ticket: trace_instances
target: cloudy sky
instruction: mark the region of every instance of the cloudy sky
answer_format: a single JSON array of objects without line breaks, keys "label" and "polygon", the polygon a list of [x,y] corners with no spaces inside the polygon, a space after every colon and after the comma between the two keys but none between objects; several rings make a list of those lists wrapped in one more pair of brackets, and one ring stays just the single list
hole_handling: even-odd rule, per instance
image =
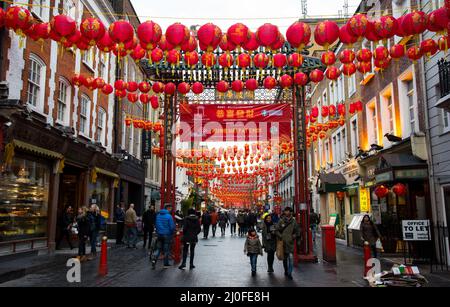
[{"label": "cloudy sky", "polygon": [[[135,0],[131,0],[142,21],[150,19],[160,24],[164,31],[171,24],[178,21],[188,26],[197,24],[201,25],[208,22],[213,22],[225,30],[231,25],[237,22],[242,22],[247,25],[253,30],[256,30],[258,26],[266,22],[270,22],[279,26],[281,31],[285,32],[288,26],[293,23],[296,19],[302,16],[301,9],[300,0],[223,0],[219,1],[211,0],[165,0],[161,1]],[[338,10],[343,10],[344,0],[308,0],[308,16],[321,16],[338,17]],[[359,0],[348,0],[349,6],[349,13],[351,14],[356,10]]]}]

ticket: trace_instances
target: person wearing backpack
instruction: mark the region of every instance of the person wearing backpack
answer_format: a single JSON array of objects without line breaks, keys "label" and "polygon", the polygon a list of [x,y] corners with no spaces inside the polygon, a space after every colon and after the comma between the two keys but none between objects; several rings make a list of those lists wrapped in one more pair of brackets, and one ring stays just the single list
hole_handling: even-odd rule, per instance
[{"label": "person wearing backpack", "polygon": [[290,207],[286,207],[281,218],[276,227],[275,232],[277,237],[283,244],[283,264],[285,272],[285,276],[289,279],[293,279],[292,275],[293,269],[293,256],[294,252],[295,242],[297,239],[297,245],[300,241],[300,229],[292,214],[292,210]]},{"label": "person wearing backpack", "polygon": [[156,223],[155,223],[158,240],[157,248],[153,256],[152,264],[152,268],[155,269],[157,261],[162,250],[164,254],[164,268],[169,268],[170,266],[169,260],[170,250],[171,245],[173,237],[176,227],[171,213],[172,211],[172,205],[168,203],[165,205],[165,209],[159,211],[156,217]]},{"label": "person wearing backpack", "polygon": [[206,210],[203,214],[201,219],[201,223],[203,227],[204,237],[204,239],[208,239],[209,232],[209,228],[211,224],[211,217],[208,211]]}]

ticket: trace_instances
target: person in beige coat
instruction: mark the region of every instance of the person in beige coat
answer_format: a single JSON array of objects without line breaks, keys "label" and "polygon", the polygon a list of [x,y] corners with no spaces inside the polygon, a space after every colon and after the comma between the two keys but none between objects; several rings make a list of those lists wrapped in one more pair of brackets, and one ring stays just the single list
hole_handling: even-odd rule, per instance
[{"label": "person in beige coat", "polygon": [[125,222],[127,238],[127,247],[130,248],[136,248],[137,241],[138,237],[137,224],[137,215],[134,209],[134,204],[130,204],[129,209],[126,211],[125,216]]}]

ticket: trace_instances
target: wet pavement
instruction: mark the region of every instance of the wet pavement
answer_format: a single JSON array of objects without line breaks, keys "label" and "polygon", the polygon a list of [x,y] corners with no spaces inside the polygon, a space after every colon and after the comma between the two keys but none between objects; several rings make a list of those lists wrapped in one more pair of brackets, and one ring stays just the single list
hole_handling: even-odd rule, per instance
[{"label": "wet pavement", "polygon": [[[181,271],[177,265],[165,270],[162,265],[159,261],[155,271],[151,269],[147,250],[142,248],[142,242],[137,249],[128,249],[124,247],[113,247],[108,250],[108,275],[104,277],[98,277],[99,258],[81,264],[81,283],[69,283],[66,278],[67,271],[66,262],[70,255],[69,251],[54,256],[54,261],[46,268],[20,278],[0,284],[3,287],[33,287],[37,286],[56,287],[85,287],[94,286],[111,287],[115,286],[128,287],[255,287],[364,287],[368,285],[362,277],[362,255],[361,251],[343,246],[337,245],[337,265],[320,261],[320,247],[317,252],[319,257],[319,263],[301,263],[294,269],[293,281],[286,279],[281,261],[275,260],[275,274],[267,274],[266,256],[258,258],[257,277],[252,277],[248,258],[243,251],[245,238],[231,237],[228,233],[226,237],[218,237],[205,240],[201,239],[196,249],[195,262],[196,269]],[[448,280],[444,280],[444,284],[449,285]]]}]

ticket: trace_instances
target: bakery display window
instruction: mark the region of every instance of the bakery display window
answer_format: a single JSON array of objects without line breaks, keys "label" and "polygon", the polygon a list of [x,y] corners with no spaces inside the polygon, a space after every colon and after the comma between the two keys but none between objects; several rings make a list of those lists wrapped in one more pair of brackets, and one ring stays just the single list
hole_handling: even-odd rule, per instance
[{"label": "bakery display window", "polygon": [[99,207],[102,212],[108,212],[109,208],[108,206],[111,195],[110,186],[111,188],[111,180],[107,177],[99,175],[95,183],[89,182],[89,198],[90,204],[95,204]]},{"label": "bakery display window", "polygon": [[47,237],[47,228],[50,169],[48,165],[43,163],[15,157],[13,163],[7,168],[1,169],[0,176],[0,242],[5,242]]}]

